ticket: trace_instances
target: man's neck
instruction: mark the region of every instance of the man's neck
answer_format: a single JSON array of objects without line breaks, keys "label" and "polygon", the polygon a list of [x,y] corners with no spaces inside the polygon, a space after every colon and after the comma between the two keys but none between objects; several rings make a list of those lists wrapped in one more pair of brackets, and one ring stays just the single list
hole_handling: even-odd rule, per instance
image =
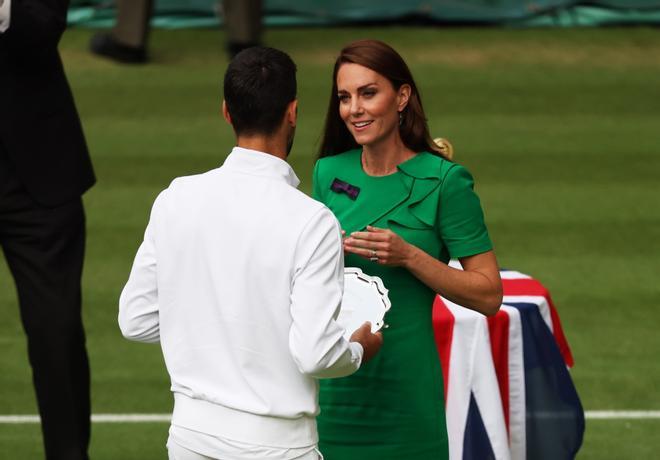
[{"label": "man's neck", "polygon": [[237,146],[242,148],[254,150],[270,154],[286,161],[287,159],[287,152],[286,143],[276,138],[260,136],[238,136],[237,141]]}]

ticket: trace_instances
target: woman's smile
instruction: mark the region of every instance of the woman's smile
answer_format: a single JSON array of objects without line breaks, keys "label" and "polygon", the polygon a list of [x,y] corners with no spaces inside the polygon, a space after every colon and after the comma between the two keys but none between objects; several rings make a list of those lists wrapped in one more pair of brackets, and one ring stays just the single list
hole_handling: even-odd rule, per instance
[{"label": "woman's smile", "polygon": [[368,121],[356,121],[350,122],[353,126],[355,131],[363,131],[373,123],[373,119]]}]

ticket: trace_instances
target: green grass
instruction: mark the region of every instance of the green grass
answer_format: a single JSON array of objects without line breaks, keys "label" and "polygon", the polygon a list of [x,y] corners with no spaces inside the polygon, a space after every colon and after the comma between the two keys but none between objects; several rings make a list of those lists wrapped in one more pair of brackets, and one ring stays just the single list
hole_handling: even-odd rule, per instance
[{"label": "green grass", "polygon": [[[355,38],[372,37],[387,40],[405,56],[421,89],[432,133],[452,139],[458,160],[474,174],[501,265],[529,273],[549,286],[577,361],[572,374],[586,410],[660,409],[659,335],[656,331],[660,316],[660,82],[660,35],[652,29],[527,30],[414,28],[337,28],[333,29],[276,29],[267,32],[266,43],[287,50],[299,65],[300,122],[291,161],[302,180],[302,190],[310,191],[311,171],[329,93],[332,62],[341,45]],[[172,408],[168,382],[158,347],[123,341],[116,326],[117,300],[143,232],[152,198],[176,176],[198,172],[220,165],[233,144],[232,132],[219,118],[220,86],[227,60],[222,51],[223,35],[216,31],[155,31],[152,38],[153,64],[142,67],[120,66],[88,55],[89,30],[68,30],[60,48],[77,101],[100,182],[85,197],[89,235],[84,280],[85,318],[93,376],[93,405],[95,413],[166,412]],[[13,286],[7,268],[0,263],[0,390],[0,414],[37,413]],[[580,459],[652,458],[660,447],[659,421],[598,421],[589,422]],[[96,459],[163,459],[167,424],[95,424],[91,454]],[[0,426],[0,458],[40,459],[39,426]]]}]

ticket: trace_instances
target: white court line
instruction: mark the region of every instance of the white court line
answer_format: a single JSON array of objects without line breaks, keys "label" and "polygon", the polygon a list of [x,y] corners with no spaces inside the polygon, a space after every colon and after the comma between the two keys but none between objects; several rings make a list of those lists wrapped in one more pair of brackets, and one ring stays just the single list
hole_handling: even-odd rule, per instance
[{"label": "white court line", "polygon": [[590,419],[656,419],[660,418],[660,411],[585,411],[585,419]]},{"label": "white court line", "polygon": [[[139,423],[162,422],[171,422],[171,414],[93,414],[91,418],[93,423]],[[585,416],[586,420],[603,419],[615,420],[634,419],[660,419],[660,411],[586,411]],[[40,422],[40,417],[37,415],[5,415],[0,417],[0,424],[34,424]]]}]

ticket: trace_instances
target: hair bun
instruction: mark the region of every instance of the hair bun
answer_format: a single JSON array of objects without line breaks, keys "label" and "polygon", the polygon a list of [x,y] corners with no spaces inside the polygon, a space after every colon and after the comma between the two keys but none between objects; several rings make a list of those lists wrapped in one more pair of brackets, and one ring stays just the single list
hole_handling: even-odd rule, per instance
[{"label": "hair bun", "polygon": [[441,137],[433,138],[433,141],[439,149],[441,154],[447,159],[452,160],[454,155],[454,149],[452,144],[446,139]]}]

